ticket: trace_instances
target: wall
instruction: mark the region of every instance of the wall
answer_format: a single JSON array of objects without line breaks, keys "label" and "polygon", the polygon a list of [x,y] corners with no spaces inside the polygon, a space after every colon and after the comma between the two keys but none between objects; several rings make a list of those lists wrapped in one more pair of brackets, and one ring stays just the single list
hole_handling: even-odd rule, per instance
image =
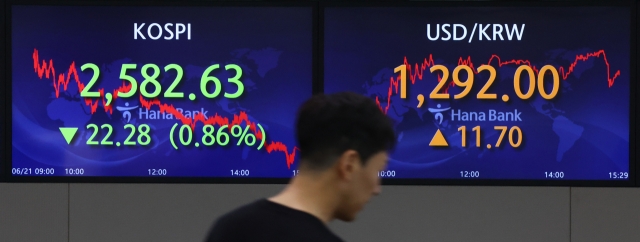
[{"label": "wall", "polygon": [[[523,242],[534,241],[555,242],[640,241],[640,188],[506,187],[416,186],[384,186],[382,194],[372,200],[354,223],[335,222],[330,225],[333,230],[347,241],[452,241]],[[0,240],[10,242],[17,241],[80,242],[119,241],[202,241],[210,225],[217,216],[237,206],[278,192],[284,185],[223,185],[201,184],[79,184],[75,183],[39,184],[14,184],[0,183]]]}]

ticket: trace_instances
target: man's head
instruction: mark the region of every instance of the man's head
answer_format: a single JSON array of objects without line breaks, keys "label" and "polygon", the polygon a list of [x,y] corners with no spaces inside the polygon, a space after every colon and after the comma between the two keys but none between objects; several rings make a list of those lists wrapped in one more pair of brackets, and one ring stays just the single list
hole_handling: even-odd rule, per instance
[{"label": "man's head", "polygon": [[380,179],[377,173],[386,168],[388,151],[395,146],[396,138],[391,122],[372,99],[355,93],[344,92],[330,95],[316,95],[302,105],[298,113],[297,126],[297,138],[301,152],[299,168],[304,172],[327,175],[333,179],[339,203],[335,213],[336,218],[347,221],[353,220],[356,214],[373,195],[377,195],[380,191]]}]

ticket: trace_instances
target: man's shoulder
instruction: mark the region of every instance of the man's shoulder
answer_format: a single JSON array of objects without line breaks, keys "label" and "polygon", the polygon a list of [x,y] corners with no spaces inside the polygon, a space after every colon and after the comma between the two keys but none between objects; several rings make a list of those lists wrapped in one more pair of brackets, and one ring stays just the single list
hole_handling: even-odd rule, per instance
[{"label": "man's shoulder", "polygon": [[215,223],[209,235],[209,241],[254,241],[259,238],[267,238],[276,239],[279,241],[286,241],[304,239],[308,241],[318,238],[332,237],[330,241],[341,241],[330,232],[317,219],[313,218],[309,215],[271,202],[266,199],[261,199],[239,207],[221,216]]},{"label": "man's shoulder", "polygon": [[268,229],[263,225],[268,223],[264,223],[265,219],[270,218],[264,208],[264,198],[241,206],[221,216],[215,221],[206,241],[210,242],[217,241],[252,241],[251,235],[251,231],[258,232],[261,230]]},{"label": "man's shoulder", "polygon": [[256,218],[264,218],[260,215],[267,215],[268,211],[265,206],[266,199],[261,199],[241,206],[221,216],[217,221],[217,223],[235,223],[239,222],[246,223],[247,220],[252,221],[257,221]]}]

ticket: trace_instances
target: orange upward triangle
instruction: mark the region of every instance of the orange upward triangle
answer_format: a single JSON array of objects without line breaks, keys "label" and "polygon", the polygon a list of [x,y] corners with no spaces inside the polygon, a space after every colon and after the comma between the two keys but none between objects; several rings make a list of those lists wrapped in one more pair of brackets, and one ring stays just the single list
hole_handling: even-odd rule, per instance
[{"label": "orange upward triangle", "polygon": [[439,131],[439,128],[433,137],[429,145],[430,146],[440,146],[447,147],[448,145],[448,144],[440,130]]}]

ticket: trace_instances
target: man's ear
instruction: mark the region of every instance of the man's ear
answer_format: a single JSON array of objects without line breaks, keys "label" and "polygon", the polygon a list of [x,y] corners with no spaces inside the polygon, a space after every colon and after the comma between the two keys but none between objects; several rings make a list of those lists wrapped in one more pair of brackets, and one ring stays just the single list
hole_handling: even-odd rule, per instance
[{"label": "man's ear", "polygon": [[355,172],[361,168],[360,157],[359,153],[354,150],[348,150],[344,152],[338,159],[336,168],[339,178],[343,180],[349,181],[353,179]]}]

